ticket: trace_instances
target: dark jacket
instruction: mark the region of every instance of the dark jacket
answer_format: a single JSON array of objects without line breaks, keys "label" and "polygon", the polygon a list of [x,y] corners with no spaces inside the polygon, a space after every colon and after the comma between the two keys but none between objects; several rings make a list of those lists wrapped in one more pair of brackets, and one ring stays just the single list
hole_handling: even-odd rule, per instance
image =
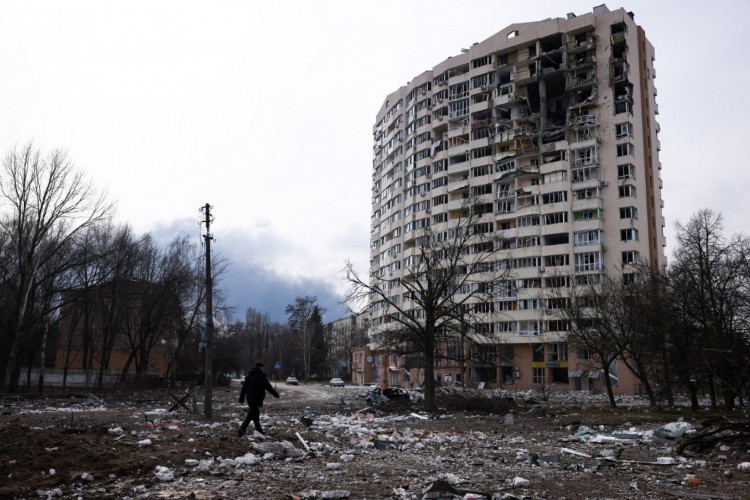
[{"label": "dark jacket", "polygon": [[273,388],[264,372],[258,368],[253,368],[246,376],[241,390],[239,402],[244,403],[246,396],[248,405],[254,407],[262,407],[266,390],[275,397],[279,398],[278,392]]}]

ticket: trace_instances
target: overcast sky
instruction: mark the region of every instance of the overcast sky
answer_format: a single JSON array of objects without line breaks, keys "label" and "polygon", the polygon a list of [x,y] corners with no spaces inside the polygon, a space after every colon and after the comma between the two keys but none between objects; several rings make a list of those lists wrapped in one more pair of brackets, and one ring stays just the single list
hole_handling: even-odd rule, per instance
[{"label": "overcast sky", "polygon": [[[512,24],[589,12],[598,2],[578,1],[338,1],[13,1],[0,0],[0,154],[31,141],[41,149],[66,148],[70,157],[117,206],[117,220],[166,240],[183,231],[200,241],[199,206],[213,205],[215,251],[231,264],[222,283],[239,312],[250,306],[284,321],[284,307],[300,295],[318,295],[329,322],[344,314],[338,302],[345,286],[340,273],[347,259],[366,272],[369,256],[370,190],[372,158],[372,125],[385,96],[432,66]],[[750,1],[632,1],[606,4],[631,10],[655,47],[668,257],[672,252],[675,220],[685,221],[700,207],[722,212],[728,232],[749,232],[746,134],[750,117],[747,91]]]}]

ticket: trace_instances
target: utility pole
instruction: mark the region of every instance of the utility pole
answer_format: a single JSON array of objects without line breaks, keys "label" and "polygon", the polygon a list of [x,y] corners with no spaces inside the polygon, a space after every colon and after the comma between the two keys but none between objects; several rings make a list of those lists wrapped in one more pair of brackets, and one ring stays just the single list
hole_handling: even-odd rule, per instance
[{"label": "utility pole", "polygon": [[206,233],[203,235],[205,242],[206,288],[206,314],[205,347],[204,351],[205,357],[204,398],[204,416],[208,418],[212,418],[212,403],[213,371],[212,367],[213,357],[213,337],[214,323],[212,298],[213,285],[211,263],[211,242],[213,238],[209,228],[213,218],[210,213],[211,207],[207,202],[200,210],[204,213],[205,217],[203,222],[206,227]]}]

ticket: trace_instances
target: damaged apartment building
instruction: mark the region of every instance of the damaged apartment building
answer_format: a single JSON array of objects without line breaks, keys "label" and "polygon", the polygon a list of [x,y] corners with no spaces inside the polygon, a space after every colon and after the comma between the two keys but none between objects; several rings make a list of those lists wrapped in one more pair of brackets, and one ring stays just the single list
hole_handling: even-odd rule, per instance
[{"label": "damaged apartment building", "polygon": [[[388,276],[394,297],[398,297],[400,281],[417,252],[414,241],[428,228],[433,232],[449,229],[457,209],[464,200],[481,195],[493,205],[482,217],[486,230],[499,235],[506,244],[493,249],[498,258],[513,262],[512,279],[495,295],[482,323],[497,345],[466,347],[484,354],[467,362],[462,381],[506,388],[530,389],[548,385],[560,390],[603,390],[602,370],[592,365],[586,352],[567,348],[564,324],[555,313],[549,289],[599,283],[605,273],[628,273],[634,263],[645,262],[657,267],[665,266],[659,147],[653,47],[631,13],[600,5],[590,13],[512,25],[426,71],[386,97],[374,127],[371,251],[370,275]],[[395,353],[377,353],[374,342],[367,349],[375,379],[390,385],[408,385],[413,368]],[[619,362],[609,371],[617,392],[637,393],[637,383]],[[390,327],[387,309],[370,309],[370,338]],[[458,363],[441,361],[435,369],[441,383],[461,379]]]}]

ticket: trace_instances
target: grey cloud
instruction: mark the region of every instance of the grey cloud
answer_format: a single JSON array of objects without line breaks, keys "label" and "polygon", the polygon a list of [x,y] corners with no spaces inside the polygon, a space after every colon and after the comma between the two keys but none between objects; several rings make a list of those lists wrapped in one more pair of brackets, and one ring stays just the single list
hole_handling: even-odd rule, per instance
[{"label": "grey cloud", "polygon": [[[308,295],[317,296],[319,305],[327,310],[323,320],[331,321],[346,316],[346,307],[340,303],[343,298],[331,283],[319,278],[300,278],[281,274],[257,261],[278,260],[279,256],[298,250],[291,242],[265,230],[213,232],[216,241],[212,248],[215,259],[222,259],[226,264],[226,270],[223,276],[218,278],[216,286],[226,291],[226,305],[234,308],[238,319],[243,319],[246,308],[251,307],[261,312],[267,312],[274,321],[285,322],[286,318],[284,311],[287,305],[293,303],[296,297]],[[198,243],[203,241],[202,236],[205,232],[205,227],[199,227],[197,220],[183,219],[158,226],[151,234],[155,241],[165,244],[179,234],[186,234]]]},{"label": "grey cloud", "polygon": [[296,279],[280,275],[256,265],[241,262],[231,261],[225,275],[218,285],[227,290],[228,304],[237,308],[237,314],[241,317],[248,306],[262,312],[267,312],[274,321],[286,322],[284,310],[287,305],[293,303],[296,297],[308,295],[317,296],[319,305],[327,310],[324,316],[325,321],[331,321],[346,315],[346,309],[341,303],[341,298],[329,283],[314,279]]}]

